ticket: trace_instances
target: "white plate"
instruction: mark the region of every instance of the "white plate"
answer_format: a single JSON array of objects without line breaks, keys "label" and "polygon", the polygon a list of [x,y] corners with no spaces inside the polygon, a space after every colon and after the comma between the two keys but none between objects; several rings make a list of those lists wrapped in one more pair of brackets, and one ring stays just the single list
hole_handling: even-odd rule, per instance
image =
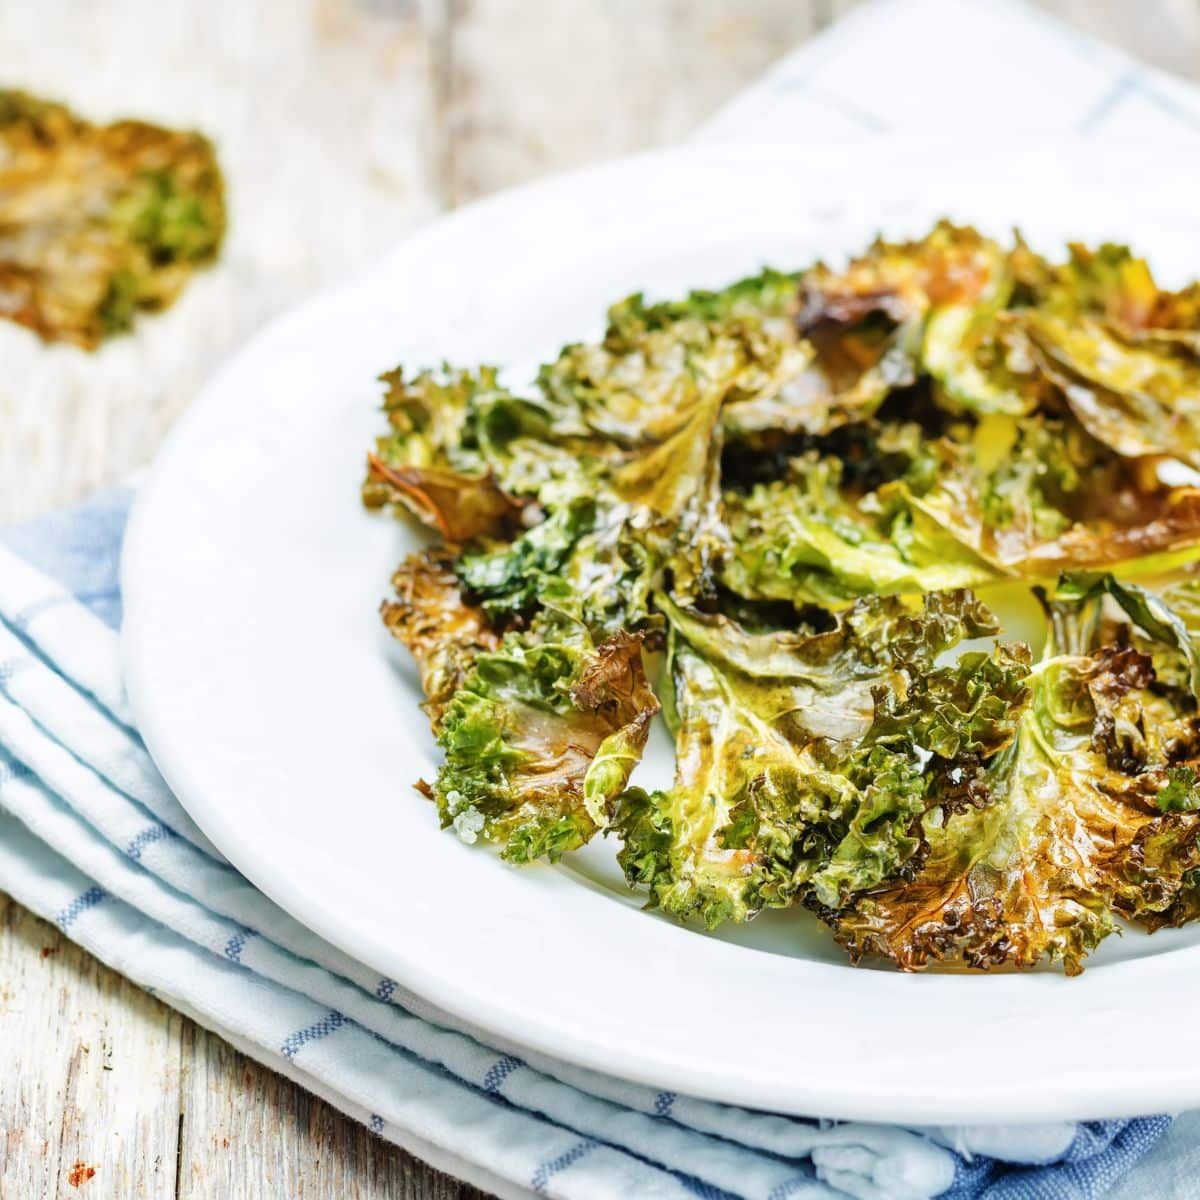
[{"label": "white plate", "polygon": [[851,151],[696,149],[652,155],[570,175],[497,197],[438,222],[387,256],[368,274],[280,319],[224,367],[173,432],[138,503],[124,558],[126,675],[141,729],[164,774],[204,831],[265,892],[326,938],[460,1018],[520,1046],[659,1087],[781,1111],[909,1122],[1030,1120],[1131,1114],[1200,1103],[1200,1029],[1190,1002],[1200,981],[1200,930],[1110,940],[1083,975],[909,975],[849,967],[827,934],[802,913],[773,914],[719,939],[638,911],[602,841],[565,866],[515,869],[439,830],[434,810],[411,786],[436,770],[435,748],[419,710],[415,676],[375,617],[392,569],[416,538],[403,524],[365,514],[357,499],[365,449],[381,425],[375,375],[396,364],[501,362],[519,376],[566,341],[597,332],[606,303],[640,287],[657,294],[719,284],[768,262],[787,268],[861,247],[873,232],[918,234],[943,212],[1000,233],[1017,223],[1039,244],[1120,237],[1146,250],[1168,278],[1200,274],[1200,234],[1190,205],[1198,181],[1185,153],[1127,147],[1103,161],[1063,147],[964,155],[957,147],[856,147]]}]

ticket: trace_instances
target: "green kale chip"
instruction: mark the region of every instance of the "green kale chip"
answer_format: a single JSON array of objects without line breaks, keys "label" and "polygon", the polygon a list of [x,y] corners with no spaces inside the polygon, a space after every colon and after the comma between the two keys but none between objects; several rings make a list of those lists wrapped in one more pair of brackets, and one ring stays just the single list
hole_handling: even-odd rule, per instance
[{"label": "green kale chip", "polygon": [[223,179],[211,143],[201,135],[130,120],[95,126],[60,104],[17,91],[0,89],[0,302],[4,316],[31,328],[46,341],[66,341],[94,351],[106,337],[129,329],[137,312],[166,309],[182,291],[195,269],[215,260],[224,236],[226,220]]},{"label": "green kale chip", "polygon": [[612,802],[625,786],[641,755],[658,702],[644,677],[639,637],[622,634],[596,645],[582,629],[563,623],[551,630],[534,626],[527,634],[509,634],[496,649],[479,651],[439,720],[438,739],[446,758],[430,794],[436,799],[443,826],[451,826],[467,842],[479,837],[501,844],[505,858],[524,863],[543,856],[553,860],[580,846],[609,823]]},{"label": "green kale chip", "polygon": [[919,874],[861,896],[840,910],[824,914],[852,955],[881,954],[912,970],[937,959],[982,968],[1004,965],[1030,967],[1043,959],[1058,959],[1071,974],[1124,917],[1152,929],[1192,919],[1200,905],[1200,780],[1196,773],[1200,739],[1194,671],[1166,688],[1157,677],[1152,649],[1195,663],[1197,649],[1179,619],[1152,594],[1109,578],[1066,578],[1048,603],[1052,633],[1044,656],[1028,678],[1032,695],[1010,744],[985,765],[980,781],[990,795],[989,804],[955,813],[934,813],[923,820],[929,851]]},{"label": "green kale chip", "polygon": [[933,594],[917,612],[897,598],[860,600],[840,614],[832,629],[816,632],[788,629],[752,634],[730,619],[686,612],[663,600],[670,623],[671,704],[678,741],[675,786],[664,792],[629,791],[620,799],[615,824],[625,843],[618,857],[631,884],[647,886],[652,903],[681,918],[697,913],[709,927],[804,898],[822,907],[841,907],[852,896],[913,868],[925,850],[921,819],[928,813],[980,802],[974,782],[982,764],[1010,740],[1025,700],[1028,656],[1020,649],[968,653],[949,666],[934,665],[958,641],[995,632],[993,617],[968,591]]}]

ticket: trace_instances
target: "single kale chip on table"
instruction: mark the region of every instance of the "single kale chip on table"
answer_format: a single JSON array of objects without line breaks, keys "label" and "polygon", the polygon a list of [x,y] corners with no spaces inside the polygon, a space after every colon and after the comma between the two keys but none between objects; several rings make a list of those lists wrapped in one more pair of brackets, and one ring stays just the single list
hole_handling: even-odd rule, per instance
[{"label": "single kale chip on table", "polygon": [[129,329],[138,310],[160,310],[173,303],[196,268],[215,260],[225,231],[224,184],[212,144],[199,133],[174,131],[141,121],[123,120],[105,125],[92,124],[61,104],[0,88],[0,316],[30,327],[46,341],[65,341],[93,350],[109,335]]},{"label": "single kale chip on table", "polygon": [[[570,345],[517,390],[494,367],[398,369],[384,376],[386,429],[369,456],[364,503],[417,518],[438,542],[400,565],[383,619],[415,656],[443,766],[421,789],[464,841],[492,841],[510,861],[556,860],[600,834],[614,838],[625,879],[663,913],[711,927],[774,908],[816,913],[856,962],[868,956],[915,970],[933,963],[986,969],[1058,962],[1070,973],[1123,920],[1153,930],[1200,916],[1200,558],[1200,288],[1166,291],[1126,248],[1071,246],[1062,262],[944,221],[916,242],[878,241],[844,266],[761,272],[724,288],[655,304],[638,294],[613,305],[601,340]],[[677,749],[673,784],[648,790],[634,776],[660,710]],[[1033,648],[1001,626],[1015,590],[1042,619]]]}]

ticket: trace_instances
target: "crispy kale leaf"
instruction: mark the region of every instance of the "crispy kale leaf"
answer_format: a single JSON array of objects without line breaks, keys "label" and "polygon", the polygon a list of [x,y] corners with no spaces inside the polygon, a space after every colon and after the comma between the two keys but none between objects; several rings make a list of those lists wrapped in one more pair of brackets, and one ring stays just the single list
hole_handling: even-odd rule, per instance
[{"label": "crispy kale leaf", "polygon": [[1119,915],[1153,928],[1190,919],[1197,909],[1200,822],[1196,767],[1198,736],[1194,679],[1190,670],[1171,686],[1158,679],[1151,649],[1194,664],[1196,651],[1184,626],[1159,600],[1135,587],[1103,578],[1067,578],[1049,607],[1053,633],[1046,655],[1029,678],[1033,696],[1012,742],[986,766],[981,779],[991,798],[987,806],[924,818],[929,854],[919,874],[861,896],[827,918],[855,958],[867,953],[887,956],[910,970],[937,959],[977,967],[1034,965],[1044,958],[1061,960],[1069,974],[1079,972],[1083,958],[1114,930]]},{"label": "crispy kale leaf", "polygon": [[380,376],[386,387],[383,407],[389,428],[370,455],[362,499],[368,508],[394,507],[412,514],[452,543],[510,534],[519,527],[523,497],[537,492],[557,456],[547,453],[540,440],[548,427],[546,416],[499,386],[496,369],[484,366],[473,372],[444,367],[438,371],[423,371],[409,379],[401,368]]},{"label": "crispy kale leaf", "polygon": [[934,666],[940,654],[962,639],[995,631],[991,615],[967,592],[932,595],[918,613],[899,600],[863,600],[843,612],[829,631],[787,629],[751,634],[729,618],[684,611],[663,598],[671,628],[672,713],[678,740],[675,786],[666,791],[629,790],[620,798],[615,826],[625,842],[618,858],[630,883],[647,887],[651,903],[678,917],[697,915],[710,927],[804,898],[820,906],[841,906],[852,896],[915,867],[925,849],[921,819],[927,812],[979,803],[974,781],[982,763],[1008,742],[1024,701],[1027,659],[1020,651],[970,652],[952,666]]},{"label": "crispy kale leaf", "polygon": [[177,132],[143,122],[123,121],[97,127],[61,105],[12,90],[0,90],[0,295],[4,316],[28,326],[46,341],[63,340],[94,350],[106,336],[129,329],[136,311],[165,309],[180,293],[194,270],[216,258],[225,230],[224,183],[210,142],[200,134]]},{"label": "crispy kale leaf", "polygon": [[1196,558],[1200,544],[1200,490],[1166,486],[1136,462],[1122,458],[1069,418],[1031,414],[1020,418],[997,414],[964,433],[952,430],[932,437],[918,425],[878,421],[861,426],[851,454],[843,438],[821,439],[785,464],[774,479],[725,492],[726,520],[732,536],[723,559],[721,581],[740,596],[836,604],[851,596],[925,591],[1019,578],[1052,579],[1061,571],[1127,564],[1161,568]]},{"label": "crispy kale leaf", "polygon": [[1195,466],[1200,464],[1200,373],[1196,291],[1160,292],[1146,264],[1123,247],[1107,244],[1094,251],[1073,244],[1068,262],[1051,266],[1020,241],[1009,257],[1008,286],[993,300],[937,316],[927,327],[923,357],[927,370],[941,384],[944,400],[977,413],[1020,414],[1067,409],[1095,439],[1125,458],[1169,456]]},{"label": "crispy kale leaf", "polygon": [[1092,436],[1126,458],[1170,456],[1195,467],[1200,466],[1200,363],[1190,350],[1156,341],[1129,339],[1095,319],[1069,319],[1046,312],[1032,312],[1023,321],[1038,369],[1057,389],[1076,418]]},{"label": "crispy kale leaf", "polygon": [[721,581],[733,592],[750,599],[771,599],[837,605],[854,596],[883,595],[970,586],[991,580],[998,574],[983,558],[908,499],[902,482],[894,481],[862,496],[843,484],[847,472],[841,457],[809,453],[791,464],[786,478],[755,486],[749,493],[727,492],[724,505],[731,539],[722,560]]},{"label": "crispy kale leaf", "polygon": [[442,820],[471,843],[480,837],[501,844],[506,857],[521,863],[543,855],[553,859],[582,844],[607,823],[611,801],[623,789],[644,748],[650,722],[660,706],[645,678],[640,637],[622,633],[596,644],[579,625],[553,615],[523,633],[498,637],[483,609],[466,601],[445,554],[432,551],[408,557],[393,578],[397,599],[382,606],[385,625],[414,655],[426,699],[424,707],[447,757],[434,786],[422,788],[437,801]]},{"label": "crispy kale leaf", "polygon": [[571,344],[539,373],[538,386],[549,404],[579,407],[584,423],[598,435],[628,447],[664,442],[678,427],[680,411],[690,409],[696,392],[715,388],[726,393],[731,413],[751,403],[766,407],[777,393],[807,371],[812,351],[801,344],[793,320],[797,302],[795,277],[765,270],[761,275],[738,281],[719,292],[693,292],[686,300],[649,305],[639,293],[610,308],[605,336],[598,344]]},{"label": "crispy kale leaf", "polygon": [[1010,269],[1001,246],[973,230],[942,221],[922,240],[895,244],[878,239],[867,252],[838,273],[820,264],[803,276],[800,325],[835,375],[854,379],[853,392],[860,417],[873,415],[890,392],[913,384],[923,372],[940,379],[952,371],[939,355],[939,349],[967,334],[977,322],[977,314],[991,312],[1002,306],[1010,291]]},{"label": "crispy kale leaf", "polygon": [[508,634],[497,649],[480,651],[442,714],[437,736],[446,760],[429,794],[436,799],[444,827],[451,825],[466,842],[480,837],[502,845],[504,857],[519,863],[546,856],[552,860],[581,845],[609,822],[612,800],[622,791],[644,748],[651,720],[660,707],[644,676],[640,637],[620,634],[596,645],[580,627],[557,621],[552,629],[535,627],[525,634]]},{"label": "crispy kale leaf", "polygon": [[943,438],[929,446],[936,463],[927,488],[906,487],[906,501],[990,565],[997,578],[1053,579],[1060,571],[1120,566],[1150,571],[1195,558],[1200,537],[1200,491],[1191,487],[1168,487],[1141,464],[1118,456],[1070,419],[1033,414],[1019,418],[996,416],[982,427],[970,449]]},{"label": "crispy kale leaf", "polygon": [[429,550],[425,554],[408,556],[392,578],[397,599],[383,604],[380,612],[389,631],[413,654],[426,698],[424,707],[436,731],[447,704],[462,685],[478,653],[497,650],[500,639],[490,627],[485,612],[465,599],[445,554]]}]

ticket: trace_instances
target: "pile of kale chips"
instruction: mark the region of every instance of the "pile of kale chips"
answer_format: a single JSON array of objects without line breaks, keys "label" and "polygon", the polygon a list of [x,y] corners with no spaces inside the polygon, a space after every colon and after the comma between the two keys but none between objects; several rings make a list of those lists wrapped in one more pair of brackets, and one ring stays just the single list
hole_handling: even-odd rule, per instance
[{"label": "pile of kale chips", "polygon": [[[383,619],[415,656],[444,763],[433,785],[419,784],[463,840],[495,842],[510,861],[554,860],[600,833],[615,835],[626,879],[666,912],[708,924],[749,919],[766,907],[804,906],[825,921],[853,959],[877,954],[913,970],[934,961],[984,968],[1059,960],[1070,974],[1123,917],[1152,930],[1200,916],[1200,583],[1185,568],[1200,556],[1200,490],[1185,481],[1200,464],[1200,286],[1167,293],[1124,247],[1072,248],[1061,264],[943,222],[920,242],[875,244],[843,270],[767,271],[722,290],[653,305],[637,294],[611,308],[602,342],[567,346],[522,395],[508,390],[489,367],[385,375],[388,431],[370,455],[364,502],[414,514],[441,536],[437,546],[402,563]],[[976,590],[1017,583],[1035,592],[1045,616],[1044,650],[1008,643]],[[650,793],[629,783],[660,707],[677,744],[674,786]],[[664,651],[661,683],[652,688],[643,656]],[[1174,580],[1148,590],[1129,578]]]}]

